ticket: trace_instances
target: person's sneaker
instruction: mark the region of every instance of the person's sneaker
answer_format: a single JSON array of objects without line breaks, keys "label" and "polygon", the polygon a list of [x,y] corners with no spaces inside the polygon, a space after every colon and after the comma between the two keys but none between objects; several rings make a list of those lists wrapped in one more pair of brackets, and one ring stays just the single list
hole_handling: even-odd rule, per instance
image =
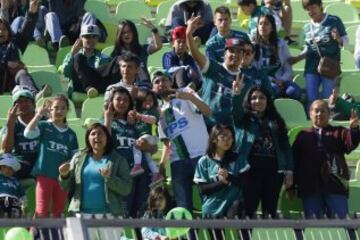
[{"label": "person's sneaker", "polygon": [[94,98],[98,96],[98,92],[97,89],[96,89],[92,87],[87,90],[87,94],[88,98]]},{"label": "person's sneaker", "polygon": [[54,42],[54,43],[50,41],[48,41],[47,44],[47,49],[49,53],[50,58],[56,58],[57,53],[58,51],[58,47],[59,43],[58,42]]},{"label": "person's sneaker", "polygon": [[68,37],[66,35],[62,35],[59,41],[59,48],[62,48],[70,45],[70,41]]},{"label": "person's sneaker", "polygon": [[150,188],[154,188],[161,184],[164,180],[164,177],[159,173],[154,173],[152,177],[152,181],[150,185],[149,186]]},{"label": "person's sneaker", "polygon": [[141,164],[135,164],[131,170],[130,175],[134,177],[144,173],[144,170],[141,166]]},{"label": "person's sneaker", "polygon": [[289,36],[285,36],[287,37],[284,37],[284,39],[287,43],[289,45],[296,44],[296,41],[292,40]]}]

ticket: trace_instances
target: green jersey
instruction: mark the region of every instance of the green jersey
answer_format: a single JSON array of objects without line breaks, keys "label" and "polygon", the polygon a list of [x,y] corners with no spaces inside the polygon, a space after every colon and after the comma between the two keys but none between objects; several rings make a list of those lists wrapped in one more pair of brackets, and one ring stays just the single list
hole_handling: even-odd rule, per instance
[{"label": "green jersey", "polygon": [[[145,135],[143,134],[148,134],[152,135],[152,126],[154,125],[146,123],[142,121],[137,121],[135,128],[139,135],[140,136]],[[148,115],[156,117],[156,121],[158,122],[160,113],[159,112],[156,108],[153,108],[139,112],[142,114]]]},{"label": "green jersey", "polygon": [[[202,210],[202,214],[204,217],[210,215],[214,217],[220,216],[224,216],[229,208],[235,200],[241,199],[241,190],[239,186],[229,185],[218,191],[211,194],[202,196],[203,200]],[[220,161],[213,159],[206,155],[201,158],[198,162],[195,172],[194,177],[194,182],[198,184],[203,184],[216,182],[218,178],[218,173],[220,165]],[[235,175],[235,161],[229,163],[221,167],[226,168],[229,174]]]},{"label": "green jersey", "polygon": [[134,164],[134,154],[133,149],[136,139],[139,137],[137,132],[134,126],[127,123],[127,121],[113,119],[112,123],[111,124],[111,128],[113,141],[116,151],[120,154],[118,155],[122,156],[127,159],[129,165],[131,169],[132,168]]},{"label": "green jersey", "polygon": [[340,18],[336,16],[326,14],[323,20],[319,23],[310,22],[304,26],[303,30],[305,38],[305,46],[307,50],[305,66],[305,70],[304,73],[317,74],[317,67],[319,63],[320,57],[317,51],[314,41],[315,40],[319,48],[320,52],[322,56],[326,56],[340,61],[340,47],[337,41],[331,37],[331,30],[336,29],[341,37],[346,36],[347,34],[344,26]]},{"label": "green jersey", "polygon": [[241,68],[240,70],[240,74],[244,75],[244,87],[242,91],[247,92],[252,86],[257,85],[261,85],[265,88],[273,95],[273,91],[270,80],[266,72],[262,69],[258,69],[252,66],[251,67],[245,68]]},{"label": "green jersey", "polygon": [[58,169],[60,165],[67,161],[71,160],[72,156],[78,151],[78,143],[77,138],[75,133],[72,129],[68,128],[59,128],[51,122],[47,121],[40,121],[38,124],[40,145],[39,154],[32,171],[32,174],[35,176],[39,175],[48,177],[54,179],[58,179],[59,173]]},{"label": "green jersey", "polygon": [[231,124],[231,108],[232,88],[232,84],[236,77],[239,72],[233,72],[225,68],[225,66],[211,59],[208,59],[208,64],[202,69],[203,75],[203,81],[202,90],[200,95],[204,102],[209,106],[212,111],[212,115],[206,119],[208,125],[212,126],[218,123]]},{"label": "green jersey", "polygon": [[[28,139],[24,137],[24,131],[27,125],[19,118],[15,121],[14,134],[14,143],[12,151],[12,154],[16,156],[19,161],[21,165],[21,169],[14,174],[17,178],[21,179],[25,178],[29,178],[34,164],[37,158],[39,149],[39,138],[32,139]],[[0,135],[3,136],[6,134],[7,129],[5,126],[1,131]]]},{"label": "green jersey", "polygon": [[25,192],[17,178],[12,176],[10,177],[5,176],[2,174],[0,174],[0,196],[9,196],[19,199],[17,200],[21,200],[26,199],[26,195]]}]

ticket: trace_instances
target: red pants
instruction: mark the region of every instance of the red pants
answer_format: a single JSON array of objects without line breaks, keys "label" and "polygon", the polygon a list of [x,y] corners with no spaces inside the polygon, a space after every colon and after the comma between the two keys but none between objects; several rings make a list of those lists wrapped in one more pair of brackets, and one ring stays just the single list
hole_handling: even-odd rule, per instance
[{"label": "red pants", "polygon": [[58,181],[58,180],[53,179],[43,176],[36,176],[36,208],[35,212],[37,217],[49,217],[49,210],[51,205],[51,212],[53,217],[59,217],[64,211],[65,204],[67,199],[67,192],[62,189]]}]

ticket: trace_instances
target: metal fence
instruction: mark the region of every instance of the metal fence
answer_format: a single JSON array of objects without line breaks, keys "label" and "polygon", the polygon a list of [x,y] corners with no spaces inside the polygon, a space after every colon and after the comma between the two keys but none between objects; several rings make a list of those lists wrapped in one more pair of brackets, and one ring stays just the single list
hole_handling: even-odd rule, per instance
[{"label": "metal fence", "polygon": [[[140,229],[145,226],[149,227],[164,228],[190,228],[195,230],[189,232],[184,236],[176,239],[216,240],[225,239],[227,240],[248,239],[270,240],[283,239],[292,239],[296,240],[303,239],[322,239],[326,240],[359,239],[357,231],[360,227],[360,219],[356,218],[340,220],[336,219],[304,220],[306,219],[292,220],[285,219],[267,220],[261,219],[257,220],[241,219],[230,220],[224,219],[216,219],[206,220],[202,219],[188,220],[169,220],[147,219],[106,219],[63,218],[59,219],[0,219],[0,228],[8,228],[16,226],[28,228],[33,227],[37,229],[56,229],[62,232],[61,237],[50,235],[37,239],[55,240],[55,239],[78,240],[83,240],[96,239],[100,240],[131,239],[140,239],[136,234],[135,229]],[[318,229],[318,233],[314,230]]]}]

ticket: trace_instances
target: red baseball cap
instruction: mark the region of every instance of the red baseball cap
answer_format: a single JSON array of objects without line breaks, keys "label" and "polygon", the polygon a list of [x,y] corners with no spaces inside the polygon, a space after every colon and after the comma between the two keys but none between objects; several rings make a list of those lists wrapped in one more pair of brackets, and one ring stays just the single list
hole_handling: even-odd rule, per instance
[{"label": "red baseball cap", "polygon": [[229,38],[227,39],[226,40],[225,45],[225,49],[239,47],[239,48],[244,47],[245,44],[248,43],[248,42],[240,38]]},{"label": "red baseball cap", "polygon": [[178,26],[174,28],[172,32],[172,40],[181,39],[186,39],[186,27],[184,26]]}]

